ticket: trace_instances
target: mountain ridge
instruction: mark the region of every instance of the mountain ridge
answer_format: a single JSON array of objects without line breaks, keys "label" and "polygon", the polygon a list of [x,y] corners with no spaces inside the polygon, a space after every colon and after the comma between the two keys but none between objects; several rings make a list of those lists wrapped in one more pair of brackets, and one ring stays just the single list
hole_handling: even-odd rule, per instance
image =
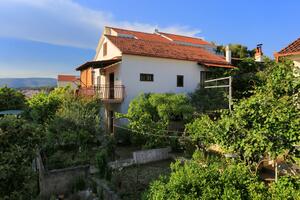
[{"label": "mountain ridge", "polygon": [[42,78],[36,77],[38,78],[0,78],[0,87],[4,87],[6,85],[7,87],[16,88],[26,88],[45,87],[53,87],[57,86],[57,79],[53,78]]}]

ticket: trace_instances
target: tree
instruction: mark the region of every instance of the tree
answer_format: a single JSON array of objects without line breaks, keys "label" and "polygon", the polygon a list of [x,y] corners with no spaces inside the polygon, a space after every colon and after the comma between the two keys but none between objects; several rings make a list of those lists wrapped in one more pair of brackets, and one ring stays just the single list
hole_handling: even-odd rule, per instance
[{"label": "tree", "polygon": [[195,144],[198,145],[199,141],[207,146],[210,144],[218,144],[228,150],[236,152],[243,158],[251,163],[258,162],[262,155],[269,154],[273,159],[287,150],[291,150],[293,145],[297,144],[300,139],[300,112],[297,103],[298,100],[295,95],[299,93],[299,87],[300,83],[298,78],[293,75],[293,66],[290,62],[282,63],[275,63],[271,61],[266,61],[267,68],[259,74],[261,80],[260,84],[256,86],[251,97],[243,99],[238,102],[234,105],[233,113],[224,112],[221,117],[212,121],[207,117],[202,117],[196,120],[192,123],[186,126],[186,131],[192,138]]},{"label": "tree", "polygon": [[5,87],[0,88],[0,111],[5,110],[23,109],[25,105],[25,96],[20,92],[14,89],[10,88],[9,89],[6,85]]},{"label": "tree", "polygon": [[134,142],[144,145],[147,147],[164,146],[170,143],[170,139],[161,136],[168,136],[168,127],[172,121],[179,121],[188,122],[192,118],[194,108],[190,105],[189,100],[184,94],[141,94],[131,101],[127,114],[119,114],[118,118],[125,118],[129,120],[129,128],[133,130],[134,136],[135,134]]},{"label": "tree", "polygon": [[169,177],[163,177],[151,183],[149,189],[145,195],[144,194],[145,199],[212,199],[268,199],[267,189],[262,182],[260,182],[257,176],[251,174],[246,166],[242,164],[228,164],[224,166],[214,162],[206,163],[201,163],[198,159],[194,159],[181,165],[178,161],[170,166],[172,171]]},{"label": "tree", "polygon": [[69,87],[65,87],[67,88],[57,88],[49,93],[43,92],[37,94],[30,98],[27,103],[28,105],[28,109],[25,114],[27,118],[37,123],[44,123],[50,120],[54,115],[65,98],[67,98],[71,95],[71,91]]},{"label": "tree", "polygon": [[62,102],[58,111],[56,112],[51,121],[49,121],[46,132],[47,132],[47,145],[53,148],[56,146],[71,146],[78,151],[86,149],[88,144],[97,142],[97,137],[101,136],[100,121],[99,113],[101,104],[97,99],[92,99],[70,96]]},{"label": "tree", "polygon": [[[255,53],[255,49],[252,50],[248,50],[248,47],[244,46],[240,44],[229,44],[229,49],[231,50],[232,56],[232,57],[237,58],[242,58],[253,57]],[[223,53],[225,56],[225,50],[226,46],[222,45],[218,45],[220,46],[217,46],[217,52],[219,53]]]},{"label": "tree", "polygon": [[37,195],[36,191],[37,185],[37,178],[32,169],[32,162],[36,155],[36,152],[42,138],[42,133],[37,125],[31,123],[23,119],[19,119],[13,116],[6,116],[0,119],[0,197],[4,199],[34,199]]}]

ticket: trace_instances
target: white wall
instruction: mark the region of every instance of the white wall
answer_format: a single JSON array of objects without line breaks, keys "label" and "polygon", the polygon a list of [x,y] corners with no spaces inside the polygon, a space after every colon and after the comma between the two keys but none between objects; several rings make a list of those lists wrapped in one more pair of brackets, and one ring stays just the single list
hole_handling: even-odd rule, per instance
[{"label": "white wall", "polygon": [[[126,98],[122,104],[119,112],[126,113],[130,102],[133,98],[141,93],[184,93],[193,92],[196,88],[200,82],[200,71],[204,71],[205,69],[197,64],[197,62],[177,60],[173,59],[157,58],[140,56],[128,55],[122,55],[122,62],[120,66],[119,77],[121,82],[125,87]],[[148,73],[154,75],[154,82],[144,82],[140,81],[140,73]],[[184,87],[177,87],[177,75],[184,75]]]},{"label": "white wall", "polygon": [[[103,37],[103,41],[100,47],[99,51],[95,57],[94,61],[105,60],[111,59],[118,56],[121,56],[122,54],[118,48],[104,36],[101,37]],[[97,77],[100,76],[99,69],[94,69],[95,75],[94,83],[97,84]],[[106,43],[107,41],[107,55],[105,56],[103,56],[103,44]],[[105,84],[105,76],[101,75],[101,84]]]}]

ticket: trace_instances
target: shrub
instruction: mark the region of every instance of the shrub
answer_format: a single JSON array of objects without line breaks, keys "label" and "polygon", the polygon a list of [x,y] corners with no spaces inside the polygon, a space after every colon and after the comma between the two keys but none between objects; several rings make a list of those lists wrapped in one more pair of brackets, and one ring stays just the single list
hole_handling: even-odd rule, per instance
[{"label": "shrub", "polygon": [[108,174],[108,169],[107,164],[108,162],[107,157],[108,159],[108,154],[106,149],[103,149],[97,153],[96,156],[96,165],[98,170],[98,174],[100,178],[102,178],[106,177],[107,172]]},{"label": "shrub", "polygon": [[41,129],[36,125],[28,122],[28,121],[11,116],[6,116],[0,119],[0,196],[5,199],[34,199],[37,194],[36,191],[37,185],[37,178],[35,174],[32,169],[32,161],[36,156],[36,152],[41,141],[42,135]]},{"label": "shrub", "polygon": [[6,85],[5,87],[0,88],[0,111],[5,110],[23,109],[25,106],[25,96],[20,92],[14,89],[10,88],[9,89]]},{"label": "shrub", "polygon": [[138,145],[142,145],[147,148],[160,147],[170,145],[170,139],[162,136],[169,136],[168,127],[171,121],[179,121],[188,122],[191,120],[193,113],[193,108],[190,104],[188,98],[183,94],[142,94],[133,99],[129,106],[128,113],[126,114],[120,114],[116,117],[122,118],[120,117],[126,118],[130,121],[128,126],[132,131],[133,136],[132,142]]},{"label": "shrub", "polygon": [[145,195],[145,199],[256,199],[264,199],[268,196],[265,195],[267,190],[263,183],[259,181],[257,177],[252,175],[245,166],[241,164],[233,165],[229,165],[224,168],[220,168],[219,164],[213,163],[203,165],[194,160],[193,160],[182,165],[178,162],[170,166],[172,170],[171,176],[162,178],[151,183],[150,188]]}]

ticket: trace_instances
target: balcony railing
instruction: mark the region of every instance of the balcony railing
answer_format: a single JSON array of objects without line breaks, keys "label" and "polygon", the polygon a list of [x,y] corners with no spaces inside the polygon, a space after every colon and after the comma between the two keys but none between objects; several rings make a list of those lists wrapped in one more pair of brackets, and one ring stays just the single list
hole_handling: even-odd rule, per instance
[{"label": "balcony railing", "polygon": [[99,97],[102,101],[114,103],[122,102],[124,98],[125,94],[125,87],[122,85],[116,85],[112,86],[106,85],[99,85],[97,86],[88,87],[84,88],[80,88],[78,93],[81,95],[88,96],[95,96]]}]

